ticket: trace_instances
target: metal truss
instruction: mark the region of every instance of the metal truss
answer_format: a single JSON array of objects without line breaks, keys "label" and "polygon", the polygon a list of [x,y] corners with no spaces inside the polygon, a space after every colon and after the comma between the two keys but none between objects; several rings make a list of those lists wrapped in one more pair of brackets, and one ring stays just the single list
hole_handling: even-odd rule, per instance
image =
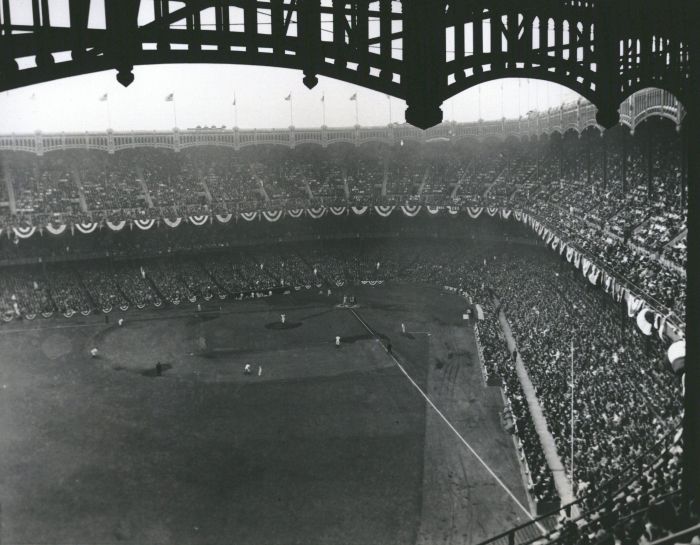
[{"label": "metal truss", "polygon": [[[418,128],[427,128],[442,121],[441,104],[450,97],[483,82],[506,77],[536,78],[558,83],[581,94],[598,108],[598,124],[608,128],[619,121],[618,105],[635,91],[652,86],[670,91],[685,104],[688,98],[689,49],[688,42],[690,10],[682,0],[634,2],[630,0],[477,0],[183,0],[69,0],[70,27],[51,25],[51,0],[20,0],[31,10],[31,24],[13,22],[18,0],[0,0],[0,91],[64,77],[116,68],[118,80],[127,87],[133,80],[134,65],[173,63],[217,63],[262,65],[302,70],[305,86],[313,88],[321,74],[403,99],[407,102],[406,120]],[[104,25],[88,24],[96,3],[104,4]]]},{"label": "metal truss", "polygon": [[[118,81],[127,87],[133,80],[134,65],[173,63],[217,63],[263,65],[301,70],[306,87],[313,88],[321,74],[406,100],[406,121],[423,130],[442,121],[441,105],[446,99],[483,82],[506,77],[536,78],[555,82],[581,94],[597,108],[596,123],[606,129],[621,121],[620,103],[635,92],[651,86],[672,93],[688,111],[683,121],[683,141],[688,153],[688,205],[687,330],[698,331],[700,322],[700,215],[700,152],[696,149],[700,138],[700,14],[697,0],[183,0],[66,0],[70,9],[69,26],[52,25],[51,0],[0,0],[0,91],[79,74],[116,69]],[[700,498],[700,370],[700,335],[688,336],[686,354],[684,437],[684,511]],[[104,8],[104,24],[91,24],[91,11],[98,4]]]}]

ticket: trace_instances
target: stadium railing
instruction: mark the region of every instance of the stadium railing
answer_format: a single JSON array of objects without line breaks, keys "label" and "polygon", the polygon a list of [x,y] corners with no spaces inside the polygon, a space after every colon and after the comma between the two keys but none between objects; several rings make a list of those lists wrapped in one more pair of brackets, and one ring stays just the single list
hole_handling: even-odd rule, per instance
[{"label": "stadium railing", "polygon": [[[551,512],[521,524],[477,544],[478,545],[529,545],[541,540],[553,544],[552,534],[558,520],[564,517],[571,519],[572,507],[579,506],[581,514],[574,521],[584,519],[626,488],[663,457],[671,446],[678,442],[681,426],[679,422],[651,447],[621,470],[616,477],[605,482],[584,496]],[[637,470],[639,462],[651,455],[652,459],[643,465],[641,469]],[[544,534],[539,528],[541,525],[550,531]],[[590,508],[580,508],[587,504],[595,506]],[[669,442],[669,438],[674,439]]]},{"label": "stadium railing", "polygon": [[551,230],[552,232],[557,234],[561,240],[565,240],[567,245],[586,257],[597,267],[611,276],[618,279],[634,294],[638,296],[641,295],[644,300],[663,315],[667,315],[671,318],[670,323],[676,326],[685,326],[685,321],[678,316],[676,312],[665,304],[655,298],[626,277],[624,271],[605,266],[592,256],[592,252],[579,248],[577,244],[572,243],[568,237],[562,236],[558,229],[547,221],[542,219],[535,214],[529,213],[529,215]]},{"label": "stadium railing", "polygon": [[650,545],[672,545],[682,543],[690,543],[692,539],[700,534],[700,523],[681,531],[652,542]]}]

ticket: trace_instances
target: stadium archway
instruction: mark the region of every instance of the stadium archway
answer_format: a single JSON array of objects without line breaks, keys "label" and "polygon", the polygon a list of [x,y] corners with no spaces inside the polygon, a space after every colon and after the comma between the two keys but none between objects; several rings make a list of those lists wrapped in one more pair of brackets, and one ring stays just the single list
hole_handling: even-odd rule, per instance
[{"label": "stadium archway", "polygon": [[169,0],[68,0],[70,18],[55,25],[56,7],[52,1],[26,3],[7,0],[0,11],[3,46],[0,50],[0,91],[64,77],[116,68],[119,82],[128,86],[134,79],[133,66],[169,63],[226,63],[281,67],[302,70],[306,87],[315,87],[320,74],[407,100],[406,121],[423,129],[442,121],[441,103],[463,90],[500,77],[538,78],[561,84],[591,101],[599,109],[596,118],[601,127],[611,127],[619,121],[618,105],[635,91],[651,86],[667,89],[684,102],[692,96],[689,89],[689,45],[695,31],[682,0],[646,4],[643,17],[632,1],[606,2],[583,1],[518,3],[517,7],[498,3],[478,7],[447,0],[443,9],[425,10],[420,0],[355,2],[262,0],[253,1],[184,0],[174,10]]},{"label": "stadium archway", "polygon": [[[611,2],[592,0],[492,2],[479,5],[449,0],[428,11],[422,0],[333,1],[311,0],[186,0],[172,12],[169,0],[154,0],[152,18],[140,16],[141,0],[68,0],[70,15],[67,26],[52,24],[51,1],[15,2],[5,0],[1,8],[0,91],[79,74],[115,69],[120,83],[128,86],[133,80],[133,66],[166,63],[206,63],[251,64],[302,70],[305,84],[312,89],[321,74],[407,100],[406,121],[424,130],[442,121],[441,103],[455,94],[485,81],[506,76],[537,77],[559,83],[589,99],[596,108],[595,121],[607,129],[628,115],[632,127],[637,121],[634,112],[618,112],[619,104],[637,90],[652,86],[672,92],[688,109],[682,127],[688,158],[688,328],[697,332],[700,321],[700,275],[698,271],[700,156],[692,147],[700,141],[699,11],[683,0],[646,1],[643,11],[634,0]],[[699,497],[700,426],[700,335],[689,335],[687,347],[686,446],[685,480],[688,497]],[[102,24],[90,22],[94,6],[104,7]],[[36,141],[29,136],[17,147],[36,148]],[[452,58],[448,58],[448,36],[452,35]],[[16,18],[24,7],[23,22]]]}]

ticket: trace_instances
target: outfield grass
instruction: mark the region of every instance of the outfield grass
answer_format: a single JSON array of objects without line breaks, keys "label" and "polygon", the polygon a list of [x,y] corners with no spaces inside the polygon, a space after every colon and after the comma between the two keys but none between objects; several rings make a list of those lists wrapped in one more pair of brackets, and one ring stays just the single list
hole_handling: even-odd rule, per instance
[{"label": "outfield grass", "polygon": [[[96,318],[42,321],[0,329],[0,491],[2,543],[204,543],[332,545],[337,544],[415,544],[425,509],[423,498],[426,425],[426,403],[387,356],[382,347],[347,310],[333,308],[337,298],[303,293],[229,305],[203,319],[188,312],[128,313],[123,329]],[[359,289],[360,311],[403,359],[418,384],[427,387],[431,345],[426,335],[401,336],[400,322],[422,330],[460,324],[462,302],[434,291],[387,287]],[[502,468],[513,487],[520,483],[512,452]],[[263,376],[242,376],[245,362],[263,366]],[[275,330],[281,311],[295,327]],[[161,378],[151,372],[156,360],[169,365]],[[99,359],[88,358],[92,345],[101,349]],[[332,344],[336,333],[345,339],[339,350]],[[199,349],[198,337],[206,336],[207,353]],[[497,415],[488,422],[490,435]]]}]

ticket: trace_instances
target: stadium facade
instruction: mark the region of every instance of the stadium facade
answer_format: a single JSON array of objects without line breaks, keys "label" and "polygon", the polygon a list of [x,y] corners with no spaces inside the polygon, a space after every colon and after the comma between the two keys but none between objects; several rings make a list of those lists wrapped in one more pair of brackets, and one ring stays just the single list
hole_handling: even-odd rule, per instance
[{"label": "stadium facade", "polygon": [[[626,112],[622,101],[648,86],[666,90],[651,100],[658,113],[679,122],[687,162],[688,194],[687,325],[690,332],[697,331],[699,322],[700,278],[698,267],[700,156],[696,151],[700,137],[700,21],[691,1],[653,1],[643,7],[632,1],[605,2],[582,0],[519,3],[490,2],[474,6],[452,1],[430,10],[420,1],[362,3],[305,1],[288,5],[281,1],[216,4],[216,28],[207,30],[200,22],[201,3],[192,1],[172,12],[168,1],[156,1],[153,21],[138,27],[138,0],[106,2],[106,27],[89,29],[89,1],[71,0],[71,27],[52,27],[47,2],[33,2],[33,22],[24,26],[13,23],[9,1],[2,5],[3,42],[0,51],[0,89],[9,89],[73,75],[115,68],[119,82],[128,86],[133,80],[133,66],[141,64],[197,62],[254,64],[300,69],[307,87],[316,86],[318,74],[336,78],[407,100],[406,121],[424,129],[438,125],[442,119],[440,107],[444,100],[480,83],[504,77],[528,77],[552,81],[572,89],[591,102],[520,120],[464,125],[443,125],[433,130],[436,138],[524,136],[574,128],[580,132],[595,122],[607,130],[624,120],[634,130],[647,108],[636,103],[639,97],[655,96],[639,93],[628,104]],[[374,129],[338,129],[266,131],[259,137],[255,131],[178,131],[164,134],[40,135],[3,136],[4,149],[28,151],[40,155],[53,149],[96,148],[115,153],[120,148],[154,145],[177,150],[208,142],[238,149],[259,139],[292,147],[308,141],[322,144],[340,140],[355,143],[373,139],[395,142],[412,138],[428,140],[433,137],[410,128],[389,127]],[[687,336],[686,391],[684,421],[684,488],[686,509],[698,499],[700,415],[699,372],[700,336]],[[244,26],[231,31],[229,6],[240,11]],[[270,21],[270,31],[261,32],[258,24],[261,7]],[[324,39],[322,16],[330,17],[332,39]],[[16,59],[33,56],[35,63],[20,69]],[[377,19],[380,34],[370,36],[370,18]],[[171,48],[171,43],[188,43],[186,50]],[[684,114],[666,91],[683,103]],[[68,57],[56,59],[69,43]],[[400,55],[394,52],[394,41],[400,40]],[[171,26],[182,19],[186,28]],[[489,26],[489,39],[484,39],[484,27]],[[446,43],[451,41],[453,52],[448,55]]]}]

